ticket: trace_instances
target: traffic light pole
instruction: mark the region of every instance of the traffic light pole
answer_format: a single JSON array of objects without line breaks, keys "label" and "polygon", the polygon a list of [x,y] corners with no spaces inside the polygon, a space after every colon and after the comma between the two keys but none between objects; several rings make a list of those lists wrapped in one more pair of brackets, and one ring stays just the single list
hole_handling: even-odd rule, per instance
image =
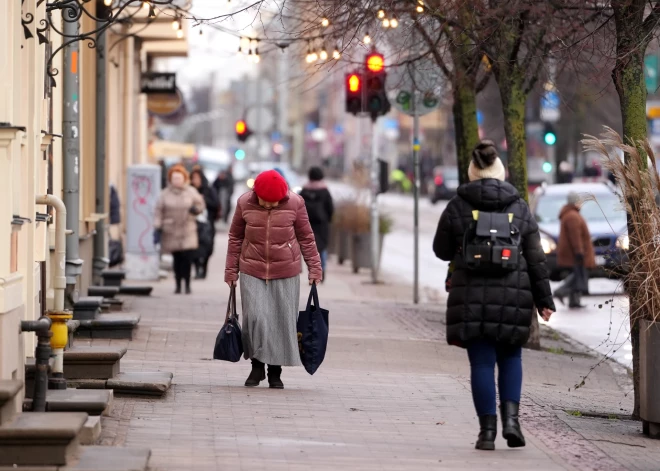
[{"label": "traffic light pole", "polygon": [[420,182],[420,163],[419,152],[420,148],[419,137],[419,116],[416,109],[416,96],[417,90],[413,95],[412,105],[413,117],[413,174],[414,220],[414,272],[413,295],[413,300],[414,304],[419,304],[419,204]]},{"label": "traffic light pole", "polygon": [[379,184],[378,173],[378,132],[377,119],[372,119],[371,173],[371,205],[370,209],[371,217],[371,243],[372,281],[374,284],[378,283],[379,264],[380,254],[380,229],[377,197]]}]

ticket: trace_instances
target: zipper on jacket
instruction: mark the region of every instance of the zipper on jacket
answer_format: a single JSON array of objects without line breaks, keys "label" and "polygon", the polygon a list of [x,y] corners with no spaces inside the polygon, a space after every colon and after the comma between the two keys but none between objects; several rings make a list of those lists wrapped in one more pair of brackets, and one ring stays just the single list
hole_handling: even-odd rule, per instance
[{"label": "zipper on jacket", "polygon": [[292,256],[293,261],[295,261],[295,256],[293,248],[291,243],[289,241],[288,246],[290,249]]},{"label": "zipper on jacket", "polygon": [[271,210],[268,210],[267,226],[266,239],[266,269],[267,267],[266,274],[266,284],[268,284],[269,278],[269,262],[270,264],[269,255],[269,238],[270,228]]}]

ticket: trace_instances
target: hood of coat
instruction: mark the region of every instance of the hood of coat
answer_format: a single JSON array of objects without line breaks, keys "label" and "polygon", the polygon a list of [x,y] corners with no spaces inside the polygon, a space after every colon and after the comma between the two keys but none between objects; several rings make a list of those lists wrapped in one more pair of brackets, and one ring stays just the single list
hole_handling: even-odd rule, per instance
[{"label": "hood of coat", "polygon": [[321,180],[319,181],[309,181],[304,185],[303,189],[308,190],[320,190],[327,189],[327,185],[326,185],[325,181]]},{"label": "hood of coat", "polygon": [[566,215],[573,212],[578,213],[579,213],[579,209],[576,205],[572,204],[566,204],[560,211],[559,218],[560,220]]},{"label": "hood of coat", "polygon": [[462,185],[457,190],[458,196],[467,202],[476,209],[487,211],[498,211],[506,208],[519,199],[520,195],[516,188],[508,182],[490,178],[478,180]]}]

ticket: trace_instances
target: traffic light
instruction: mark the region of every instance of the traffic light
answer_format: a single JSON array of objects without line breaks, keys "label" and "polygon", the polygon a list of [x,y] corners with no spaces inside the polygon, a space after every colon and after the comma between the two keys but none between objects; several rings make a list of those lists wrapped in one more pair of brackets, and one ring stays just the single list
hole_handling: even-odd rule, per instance
[{"label": "traffic light", "polygon": [[244,160],[244,159],[246,155],[245,151],[242,149],[237,149],[234,154],[236,159],[240,161]]},{"label": "traffic light", "polygon": [[236,122],[235,128],[237,140],[241,142],[246,142],[247,140],[252,134],[244,120],[240,120]]},{"label": "traffic light", "polygon": [[359,73],[346,74],[346,112],[356,115],[362,111],[363,83],[362,75]]},{"label": "traffic light", "polygon": [[389,189],[389,163],[382,159],[378,159],[378,166],[379,172],[378,177],[379,183],[378,194],[386,193]]},{"label": "traffic light", "polygon": [[544,131],[544,142],[549,146],[553,146],[556,144],[557,138],[554,128],[550,123],[546,123]]},{"label": "traffic light", "polygon": [[542,168],[543,172],[546,173],[551,173],[553,168],[552,163],[551,163],[547,161],[543,163]]},{"label": "traffic light", "polygon": [[373,52],[366,56],[365,65],[365,96],[364,110],[370,114],[373,120],[389,112],[391,107],[386,93],[385,86],[386,74],[383,55],[377,52]]}]

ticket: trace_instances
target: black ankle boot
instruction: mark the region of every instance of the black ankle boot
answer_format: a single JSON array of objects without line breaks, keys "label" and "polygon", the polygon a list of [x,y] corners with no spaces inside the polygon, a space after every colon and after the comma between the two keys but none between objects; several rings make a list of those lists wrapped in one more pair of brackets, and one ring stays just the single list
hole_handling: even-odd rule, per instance
[{"label": "black ankle boot", "polygon": [[495,450],[495,441],[497,433],[497,415],[485,415],[483,416],[479,416],[480,432],[476,443],[475,448],[479,450]]},{"label": "black ankle boot", "polygon": [[255,387],[259,385],[261,381],[263,381],[266,377],[265,368],[265,364],[256,359],[252,359],[252,369],[250,374],[245,383],[245,387]]},{"label": "black ankle boot", "polygon": [[284,385],[282,381],[281,382],[281,378],[282,366],[270,365],[268,367],[268,375],[269,387],[275,389],[284,389]]},{"label": "black ankle boot", "polygon": [[502,435],[507,441],[507,445],[512,448],[520,447],[524,447],[526,443],[520,427],[519,418],[519,404],[512,401],[506,401],[500,405],[501,418],[502,422]]},{"label": "black ankle boot", "polygon": [[181,280],[177,279],[176,281],[175,294],[181,294]]}]

